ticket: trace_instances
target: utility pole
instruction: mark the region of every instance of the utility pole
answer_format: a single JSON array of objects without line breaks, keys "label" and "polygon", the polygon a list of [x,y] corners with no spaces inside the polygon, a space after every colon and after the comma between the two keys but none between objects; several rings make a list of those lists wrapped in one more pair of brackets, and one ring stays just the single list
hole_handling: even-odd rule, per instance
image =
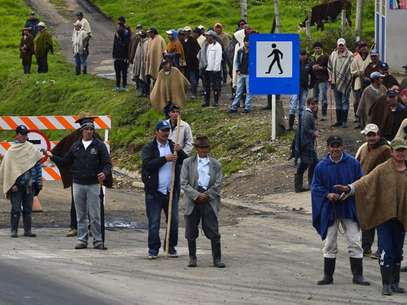
[{"label": "utility pole", "polygon": [[356,10],[355,25],[356,41],[358,41],[361,39],[362,29],[363,11],[363,5],[364,1],[362,0],[357,0],[356,3]]},{"label": "utility pole", "polygon": [[245,20],[247,23],[248,19],[248,5],[247,0],[240,0],[240,11],[241,19]]},{"label": "utility pole", "polygon": [[279,4],[278,0],[274,0],[274,11],[275,25],[275,33],[280,33],[281,27],[279,12]]}]

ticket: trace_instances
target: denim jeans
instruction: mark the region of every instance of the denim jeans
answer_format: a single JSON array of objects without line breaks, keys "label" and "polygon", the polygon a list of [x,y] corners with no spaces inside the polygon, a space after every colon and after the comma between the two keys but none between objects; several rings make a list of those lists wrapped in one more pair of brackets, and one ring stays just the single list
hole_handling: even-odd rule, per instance
[{"label": "denim jeans", "polygon": [[336,107],[336,111],[342,111],[342,114],[343,116],[341,121],[343,122],[347,122],[347,118],[349,109],[349,94],[347,95],[339,91],[335,88],[334,89],[335,103]]},{"label": "denim jeans", "polygon": [[308,90],[301,89],[300,91],[300,95],[294,95],[290,97],[290,104],[289,111],[289,115],[295,115],[297,111],[297,107],[299,109],[299,113],[302,115],[304,111],[305,105],[306,100],[308,96]]},{"label": "denim jeans", "polygon": [[320,82],[316,84],[315,85],[313,89],[313,97],[317,99],[322,108],[322,116],[327,116],[327,112],[328,102],[327,98],[328,82],[326,81],[324,82]]},{"label": "denim jeans", "polygon": [[197,94],[197,86],[199,71],[191,68],[187,67],[186,71],[187,77],[191,85],[191,91],[192,95],[196,96]]},{"label": "denim jeans", "polygon": [[82,66],[85,70],[87,66],[87,55],[85,54],[78,54],[80,53],[74,55],[76,70],[80,72]]},{"label": "denim jeans", "polygon": [[[161,246],[160,235],[160,229],[161,211],[164,210],[166,221],[168,218],[168,211],[169,195],[165,195],[157,191],[149,192],[145,194],[146,213],[148,220],[148,244],[149,252],[153,252],[153,254],[157,255]],[[178,210],[178,202],[179,196],[178,192],[174,192],[173,200],[172,205],[172,216],[170,232],[169,248],[172,249],[177,245],[178,239],[178,225],[179,221]]]},{"label": "denim jeans", "polygon": [[116,87],[118,88],[120,87],[121,79],[122,79],[123,88],[126,88],[127,86],[127,82],[128,62],[122,59],[117,59],[115,60],[114,61],[114,66],[116,78]]},{"label": "denim jeans", "polygon": [[88,239],[88,232],[89,218],[90,220],[90,229],[93,237],[94,243],[100,242],[102,241],[101,228],[100,201],[100,188],[99,184],[85,185],[73,183],[73,190],[74,200],[76,211],[77,217],[78,235],[78,239],[80,242],[87,243]]},{"label": "denim jeans", "polygon": [[378,242],[379,252],[379,262],[381,266],[392,266],[399,263],[403,260],[403,248],[405,236],[405,231],[401,222],[397,219],[391,219],[377,227]]},{"label": "denim jeans", "polygon": [[10,191],[11,213],[11,217],[19,218],[21,213],[24,215],[31,215],[32,211],[33,197],[33,192],[30,186],[17,186],[17,191]]},{"label": "denim jeans", "polygon": [[245,92],[246,92],[245,106],[245,110],[247,111],[251,111],[252,96],[249,93],[249,75],[245,74],[240,74],[238,78],[236,93],[236,94],[231,107],[232,110],[236,110],[239,106],[241,97],[242,97]]}]

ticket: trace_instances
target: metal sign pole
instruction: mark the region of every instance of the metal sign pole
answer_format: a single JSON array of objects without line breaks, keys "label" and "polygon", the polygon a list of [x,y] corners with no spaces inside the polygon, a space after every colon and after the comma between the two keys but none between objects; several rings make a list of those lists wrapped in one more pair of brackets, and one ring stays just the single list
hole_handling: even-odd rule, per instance
[{"label": "metal sign pole", "polygon": [[276,96],[274,93],[272,96],[272,140],[275,140],[276,138],[276,128],[277,130],[276,113]]}]

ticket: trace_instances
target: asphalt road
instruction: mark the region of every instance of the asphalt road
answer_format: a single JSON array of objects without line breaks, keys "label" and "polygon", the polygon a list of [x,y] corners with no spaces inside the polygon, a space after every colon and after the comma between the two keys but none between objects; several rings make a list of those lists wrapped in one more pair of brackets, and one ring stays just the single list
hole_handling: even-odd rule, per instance
[{"label": "asphalt road", "polygon": [[105,305],[112,304],[101,297],[91,296],[83,288],[75,287],[66,283],[59,283],[57,279],[53,278],[52,270],[46,275],[38,273],[35,269],[35,265],[23,264],[18,263],[13,265],[0,262],[0,305],[71,305],[75,304],[80,305]]}]

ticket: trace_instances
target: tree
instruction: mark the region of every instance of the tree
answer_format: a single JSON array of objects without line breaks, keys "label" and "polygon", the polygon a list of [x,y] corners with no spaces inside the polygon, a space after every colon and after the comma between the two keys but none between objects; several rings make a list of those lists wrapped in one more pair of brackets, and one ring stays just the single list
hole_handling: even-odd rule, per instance
[{"label": "tree", "polygon": [[247,23],[248,15],[248,7],[247,0],[240,0],[240,11],[241,19],[245,20]]},{"label": "tree", "polygon": [[357,0],[356,3],[356,10],[355,25],[356,41],[360,40],[361,35],[362,31],[363,9],[364,0]]}]

